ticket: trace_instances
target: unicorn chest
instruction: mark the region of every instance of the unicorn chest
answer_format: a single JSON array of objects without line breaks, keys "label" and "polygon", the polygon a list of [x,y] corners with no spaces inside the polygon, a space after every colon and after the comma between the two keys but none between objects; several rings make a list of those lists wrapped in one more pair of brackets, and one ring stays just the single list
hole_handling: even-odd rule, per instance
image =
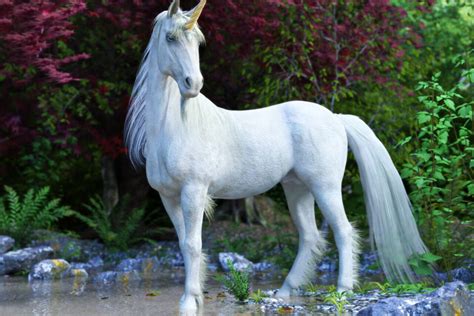
[{"label": "unicorn chest", "polygon": [[200,182],[207,182],[212,178],[213,170],[215,170],[215,162],[212,154],[206,152],[202,147],[179,143],[175,143],[165,148],[147,148],[146,169],[147,177],[150,184],[153,188],[161,193],[166,193],[179,192],[184,183],[195,181]]}]

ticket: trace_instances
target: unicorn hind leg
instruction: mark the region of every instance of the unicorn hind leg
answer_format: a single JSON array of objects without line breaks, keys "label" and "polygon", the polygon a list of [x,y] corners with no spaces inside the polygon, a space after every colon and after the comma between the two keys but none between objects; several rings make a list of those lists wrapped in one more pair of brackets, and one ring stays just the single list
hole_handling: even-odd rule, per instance
[{"label": "unicorn hind leg", "polygon": [[310,191],[303,182],[294,177],[287,177],[282,183],[291,216],[298,231],[299,235],[299,246],[297,256],[290,271],[277,295],[280,297],[286,297],[291,295],[293,290],[298,288],[308,283],[314,275],[315,271],[315,264],[321,257],[324,252],[326,244],[325,240],[321,237],[317,229],[314,210],[314,198]]},{"label": "unicorn hind leg", "polygon": [[329,224],[333,232],[338,250],[339,258],[338,291],[343,291],[352,290],[357,280],[359,245],[359,239],[357,231],[352,226],[348,220],[344,210],[340,185],[329,186],[325,182],[324,189],[320,186],[315,186],[314,190],[314,194],[317,203],[323,215]]}]

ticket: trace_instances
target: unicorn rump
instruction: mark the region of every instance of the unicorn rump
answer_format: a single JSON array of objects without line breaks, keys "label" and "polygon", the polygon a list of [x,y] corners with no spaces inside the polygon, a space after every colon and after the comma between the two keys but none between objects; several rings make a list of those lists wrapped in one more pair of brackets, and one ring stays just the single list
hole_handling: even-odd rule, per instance
[{"label": "unicorn rump", "polygon": [[377,250],[382,268],[389,279],[406,282],[413,280],[414,275],[408,263],[409,257],[427,252],[419,235],[412,213],[410,203],[400,177],[387,151],[368,125],[355,116],[336,114],[317,104],[301,101],[288,102],[261,109],[244,111],[230,111],[218,107],[200,93],[203,83],[199,60],[199,46],[205,39],[197,24],[206,2],[202,0],[193,10],[183,12],[179,7],[179,0],[174,0],[167,11],[161,13],[155,18],[153,31],[136,78],[125,126],[125,139],[132,163],[137,167],[144,167],[150,186],[158,191],[176,230],[186,269],[185,290],[180,302],[180,311],[193,314],[203,303],[203,285],[206,263],[202,248],[201,233],[204,214],[210,210],[212,199],[238,199],[260,194],[281,183],[288,203],[288,207],[299,234],[298,254],[293,265],[277,295],[286,298],[296,289],[309,281],[315,268],[314,264],[324,251],[325,241],[318,231],[315,219],[315,201],[333,231],[339,255],[338,291],[351,290],[356,282],[358,249],[358,234],[346,217],[342,199],[341,187],[349,146],[355,155],[360,171],[372,240]]}]

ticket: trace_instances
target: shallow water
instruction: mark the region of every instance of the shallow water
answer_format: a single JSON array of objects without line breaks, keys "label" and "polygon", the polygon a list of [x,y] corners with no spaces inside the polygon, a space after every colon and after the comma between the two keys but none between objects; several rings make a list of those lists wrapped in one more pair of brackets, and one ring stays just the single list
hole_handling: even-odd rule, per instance
[{"label": "shallow water", "polygon": [[[183,271],[174,271],[162,272],[155,280],[147,280],[124,282],[117,282],[111,285],[98,285],[90,280],[76,279],[72,278],[52,281],[38,281],[28,282],[26,277],[7,277],[0,280],[0,315],[141,315],[178,315],[178,302],[183,290],[184,278]],[[260,306],[253,304],[240,305],[233,298],[224,294],[221,287],[211,279],[208,283],[203,315],[266,315],[260,311]],[[274,289],[281,285],[282,280],[263,280],[253,279],[252,289]],[[293,298],[293,299],[287,303],[305,305],[314,305],[315,298]]]}]

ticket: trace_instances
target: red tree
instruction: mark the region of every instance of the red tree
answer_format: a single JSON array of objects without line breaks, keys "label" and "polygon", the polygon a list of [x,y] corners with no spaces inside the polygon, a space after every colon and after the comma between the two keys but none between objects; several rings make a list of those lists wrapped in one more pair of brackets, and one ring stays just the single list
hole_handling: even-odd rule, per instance
[{"label": "red tree", "polygon": [[85,0],[48,1],[22,1],[2,0],[0,4],[0,76],[2,99],[2,106],[0,110],[0,155],[5,155],[10,149],[17,149],[28,142],[35,134],[34,114],[38,114],[37,107],[38,103],[36,99],[38,95],[43,88],[41,84],[45,82],[63,84],[74,80],[73,74],[59,68],[88,57],[88,54],[69,54],[61,49],[59,42],[63,43],[73,35],[74,30],[71,18],[86,9]]}]

